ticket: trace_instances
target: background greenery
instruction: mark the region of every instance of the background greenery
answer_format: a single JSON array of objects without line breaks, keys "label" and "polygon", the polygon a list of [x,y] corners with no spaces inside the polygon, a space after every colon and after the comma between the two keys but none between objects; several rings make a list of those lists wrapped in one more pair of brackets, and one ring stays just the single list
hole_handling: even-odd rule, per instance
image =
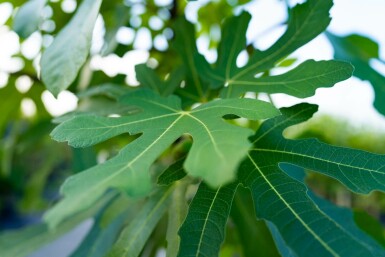
[{"label": "background greenery", "polygon": [[[59,187],[68,176],[75,174],[117,154],[122,147],[135,138],[119,136],[92,147],[76,149],[65,144],[54,141],[48,136],[55,126],[51,121],[58,122],[68,119],[73,113],[54,119],[46,109],[41,96],[45,88],[39,77],[39,71],[36,62],[39,56],[30,58],[19,52],[13,56],[20,58],[24,64],[21,70],[9,73],[7,85],[0,89],[0,164],[0,228],[2,232],[40,223],[42,215],[59,197]],[[149,30],[152,40],[166,39],[170,43],[173,39],[171,28],[175,20],[184,15],[185,1],[176,1],[163,5],[153,1],[137,2],[111,0],[102,2],[101,12],[106,30],[103,43],[98,54],[105,55],[112,53],[121,56],[136,48],[133,42],[124,44],[116,40],[116,33],[121,26],[129,28],[135,33],[144,29]],[[314,173],[308,170],[306,180],[308,184],[315,192],[340,205],[354,208],[354,218],[360,227],[375,237],[385,247],[383,224],[385,210],[385,200],[383,194],[375,192],[368,196],[354,195],[334,180]],[[287,136],[293,138],[317,137],[323,141],[335,145],[351,147],[378,153],[385,153],[385,134],[374,132],[369,129],[360,131],[339,120],[329,117],[323,117],[287,130]],[[126,90],[125,76],[118,75],[111,78],[100,70],[91,70],[88,61],[68,90],[79,96],[79,106],[76,112],[90,111],[100,114],[109,113],[106,106],[122,112],[130,111],[129,107],[115,106],[115,96]],[[265,224],[261,221],[255,222],[249,232],[257,236],[259,240],[251,241],[252,236],[238,233],[234,226],[245,228],[249,226],[248,219],[254,219],[254,210],[242,210],[242,202],[252,201],[246,193],[241,191],[236,195],[234,205],[239,207],[231,210],[232,219],[227,227],[225,242],[221,250],[220,256],[230,256],[245,243],[245,257],[258,244],[261,256],[276,256],[277,251]],[[343,47],[344,51],[336,51],[336,58],[349,60],[357,67],[356,77],[370,81],[376,92],[375,106],[381,113],[385,113],[382,85],[384,77],[371,68],[368,63],[371,58],[379,58],[376,43],[359,35],[342,38],[327,34],[335,49]],[[24,42],[37,29],[47,42],[70,21],[72,13],[63,12],[62,1],[49,1],[49,7],[43,10],[43,16],[35,15],[22,16],[18,11],[25,1],[1,1],[10,2],[14,8],[14,13],[5,23],[20,35],[20,42]],[[232,15],[241,6],[250,2],[246,0],[235,1],[210,1],[199,10],[197,35],[210,34],[210,47],[215,48],[219,43],[218,30],[223,18]],[[154,43],[149,51],[152,60],[163,64],[154,70],[159,77],[166,77],[170,69],[177,75],[177,66],[181,61],[170,47],[163,48]],[[119,215],[129,215],[120,206],[130,204],[130,199],[122,197],[115,206],[108,206],[102,201],[97,208],[110,210],[95,214],[95,220],[107,223],[114,218],[119,217],[107,228],[112,231],[125,221]],[[157,226],[143,252],[143,256],[152,256],[165,244],[164,237],[167,220],[163,218]],[[56,232],[57,237],[67,232],[83,219],[81,214],[65,224]],[[140,210],[145,216],[160,199],[154,199],[145,203],[134,203],[139,206],[134,212]],[[181,157],[190,146],[190,140],[182,141],[170,156]],[[37,111],[32,115],[26,115],[21,106],[25,99],[33,101]],[[15,85],[26,78],[33,84],[26,92],[21,92]],[[45,229],[42,225],[37,225],[27,232],[31,235],[36,235]],[[157,169],[161,170],[171,163],[174,159],[163,158]],[[84,93],[85,88],[93,88],[99,85],[111,90],[99,92],[90,90]],[[37,4],[30,14],[37,14],[40,0],[32,0]],[[154,19],[161,19],[160,28],[153,24]],[[41,242],[49,242],[51,238],[39,238]],[[291,66],[291,61],[287,60],[282,66]],[[81,246],[76,250],[80,257],[82,253]],[[43,43],[41,52],[49,45]],[[146,69],[143,65],[136,69]]]}]

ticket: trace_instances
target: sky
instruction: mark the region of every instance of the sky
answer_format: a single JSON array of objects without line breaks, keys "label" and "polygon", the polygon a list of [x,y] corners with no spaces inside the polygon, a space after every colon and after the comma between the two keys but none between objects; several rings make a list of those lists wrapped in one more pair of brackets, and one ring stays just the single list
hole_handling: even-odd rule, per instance
[{"label": "sky", "polygon": [[[320,105],[318,115],[329,114],[347,121],[354,126],[385,131],[385,118],[379,114],[372,106],[374,94],[370,84],[355,78],[351,78],[336,85],[332,88],[318,89],[315,96],[304,99],[299,99],[281,94],[272,95],[275,104],[279,107],[292,105],[304,101]],[[341,35],[356,33],[371,37],[380,44],[380,55],[385,61],[385,34],[381,25],[385,23],[385,1],[379,0],[335,0],[331,12],[332,20],[328,30],[336,34]],[[279,25],[286,20],[286,11],[283,1],[273,0],[257,0],[247,5],[245,9],[253,15],[247,34],[248,42],[254,42],[255,46],[261,49],[265,49],[275,41],[284,31],[285,27]],[[109,75],[113,76],[120,73],[127,74],[127,83],[136,84],[134,68],[136,64],[146,62],[149,57],[148,50],[151,46],[148,39],[148,31],[142,30],[135,39],[130,29],[122,29],[118,34],[119,39],[128,42],[133,42],[139,49],[128,53],[122,58],[112,55],[105,57],[95,55],[91,63],[94,69],[101,69]],[[0,87],[6,79],[5,71],[16,71],[20,65],[20,60],[10,57],[20,48],[18,36],[2,25],[9,12],[9,7],[0,3]],[[323,34],[305,46],[296,51],[291,57],[298,58],[296,65],[307,59],[326,60],[333,58],[333,49]],[[76,108],[77,100],[73,94],[67,91],[60,94],[57,100],[48,91],[43,94],[43,100],[47,108],[53,115],[57,116]],[[42,44],[47,44],[53,39],[49,37],[44,38],[36,32],[21,46],[21,50],[25,55],[35,59],[35,63],[38,67],[38,50]],[[103,20],[99,18],[95,27],[92,52],[96,52],[102,47],[103,29]],[[215,50],[208,50],[208,39],[203,37],[198,40],[198,49],[208,60],[215,61],[216,55]],[[189,2],[186,9],[186,16],[191,21],[197,21],[197,9],[208,0],[194,2]],[[21,107],[27,115],[33,115],[33,104],[25,100]],[[378,61],[371,64],[380,73],[385,74],[385,65]],[[69,11],[74,10],[76,3],[72,0],[65,0],[63,6]],[[164,38],[159,38],[155,44],[159,49],[168,45]],[[22,90],[28,90],[28,80],[24,79],[18,86]],[[156,0],[161,4],[167,4],[170,0]],[[288,1],[293,4],[302,1]],[[154,21],[154,27],[160,21]],[[243,58],[239,58],[240,64]]]}]

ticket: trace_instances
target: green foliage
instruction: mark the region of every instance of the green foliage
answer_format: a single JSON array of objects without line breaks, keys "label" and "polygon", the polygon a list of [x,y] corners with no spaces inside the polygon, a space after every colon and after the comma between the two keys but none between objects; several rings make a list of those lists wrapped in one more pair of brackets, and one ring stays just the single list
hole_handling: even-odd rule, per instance
[{"label": "green foliage", "polygon": [[[372,82],[376,93],[375,107],[384,114],[382,77],[369,66],[369,59],[378,58],[378,46],[373,42],[360,36],[340,37],[327,33],[336,50],[335,57],[351,62],[331,60],[320,61],[308,60],[293,68],[291,54],[325,31],[331,19],[328,15],[333,4],[332,0],[309,0],[290,8],[286,30],[272,46],[263,51],[249,46],[245,35],[252,15],[236,8],[249,1],[221,1],[209,3],[199,10],[200,30],[186,19],[183,12],[185,1],[174,1],[164,8],[153,1],[133,3],[122,1],[82,0],[71,18],[61,14],[55,1],[31,0],[20,7],[13,19],[13,29],[24,39],[40,28],[41,8],[50,7],[58,18],[54,41],[42,53],[41,78],[48,90],[55,96],[66,89],[75,93],[80,101],[76,110],[54,119],[56,126],[51,133],[52,140],[68,143],[59,146],[50,139],[38,144],[32,139],[46,137],[52,126],[45,121],[50,117],[41,102],[40,95],[44,89],[30,60],[19,73],[34,80],[32,89],[23,95],[10,85],[0,89],[0,93],[8,96],[0,103],[3,114],[0,118],[1,148],[1,182],[16,188],[21,177],[32,172],[23,166],[18,173],[14,171],[19,162],[35,151],[47,159],[41,163],[32,159],[38,172],[22,185],[23,196],[19,204],[28,210],[43,209],[46,203],[55,201],[56,197],[44,198],[48,185],[65,179],[60,190],[61,199],[45,212],[43,223],[18,231],[3,232],[0,236],[1,256],[27,256],[72,229],[86,219],[93,219],[92,227],[73,252],[68,253],[70,257],[91,256],[156,256],[160,249],[165,250],[168,256],[327,256],[384,256],[382,230],[363,226],[367,217],[337,206],[315,194],[307,183],[305,169],[338,181],[350,191],[362,194],[385,190],[385,156],[355,149],[332,145],[314,138],[288,139],[283,135],[286,129],[310,119],[317,110],[317,106],[304,103],[278,110],[273,104],[256,99],[259,93],[281,93],[301,98],[315,95],[317,88],[328,88],[352,76],[355,65],[354,75]],[[115,36],[122,27],[129,27],[136,33],[143,28],[149,29],[152,38],[172,32],[167,38],[169,47],[159,52],[154,46],[149,51],[152,63],[135,66],[138,86],[128,85],[120,75],[111,78],[99,71],[92,70],[90,64],[93,57],[89,55],[93,30],[99,11],[103,17],[106,31],[101,55],[114,54],[121,56],[135,47],[132,43],[120,44]],[[196,34],[213,34],[221,26],[220,38],[210,38],[213,47],[217,45],[218,59],[211,65],[198,50]],[[26,128],[16,119],[20,114],[18,107],[24,97],[32,98],[37,107],[38,121],[29,120]],[[238,56],[247,50],[248,60],[242,68],[236,64]],[[286,73],[270,76],[271,72],[276,66],[290,68]],[[154,28],[151,21],[155,16],[162,21],[160,28]],[[14,83],[20,74],[11,74],[9,83]]]},{"label": "green foliage", "polygon": [[385,105],[383,100],[385,95],[385,91],[384,87],[385,77],[372,68],[369,63],[370,59],[380,58],[378,53],[379,49],[378,44],[368,38],[358,35],[351,35],[344,37],[339,37],[329,33],[326,34],[335,49],[335,58],[350,61],[355,67],[354,75],[363,80],[368,80],[371,84],[375,92],[374,106],[381,114],[385,115]]},{"label": "green foliage", "polygon": [[42,19],[42,15],[43,9],[46,4],[47,0],[32,0],[27,2],[22,6],[21,6],[16,15],[13,22],[13,29],[20,37],[25,38],[29,37],[32,33],[38,30],[40,23]]},{"label": "green foliage", "polygon": [[44,52],[42,56],[41,63],[42,68],[41,73],[42,81],[46,84],[48,89],[56,96],[63,90],[67,89],[75,79],[80,69],[84,64],[87,58],[91,44],[92,33],[102,0],[89,0],[83,2],[75,15],[67,25],[59,33],[52,44]]}]

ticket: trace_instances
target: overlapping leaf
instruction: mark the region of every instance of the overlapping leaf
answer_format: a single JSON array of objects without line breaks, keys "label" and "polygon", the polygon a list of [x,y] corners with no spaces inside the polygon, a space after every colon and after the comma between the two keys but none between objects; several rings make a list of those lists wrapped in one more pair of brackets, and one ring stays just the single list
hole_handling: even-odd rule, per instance
[{"label": "overlapping leaf", "polygon": [[179,86],[182,80],[184,75],[184,71],[182,67],[175,70],[169,75],[169,79],[165,80],[161,80],[154,70],[150,68],[145,64],[138,64],[135,68],[137,79],[143,87],[149,88],[163,96],[167,96],[173,93]]},{"label": "overlapping leaf", "polygon": [[111,257],[138,257],[145,244],[155,227],[166,211],[169,204],[174,187],[170,187],[168,188],[164,188],[155,193],[145,204],[140,211],[127,227],[123,229],[118,239],[106,256]]},{"label": "overlapping leaf", "polygon": [[189,103],[202,102],[206,102],[209,96],[209,89],[207,84],[201,77],[201,72],[206,70],[210,70],[210,66],[204,57],[200,55],[197,49],[196,45],[195,30],[193,25],[185,20],[184,18],[180,18],[175,24],[175,41],[173,46],[178,52],[184,64],[186,73],[185,86],[183,89],[177,91],[178,95],[184,98]]},{"label": "overlapping leaf", "polygon": [[[237,97],[242,93],[250,91],[256,92],[283,93],[303,98],[313,95],[316,89],[320,87],[331,87],[336,83],[350,77],[353,70],[352,66],[348,63],[336,61],[323,61],[319,62],[311,61],[306,62],[286,74],[271,77],[255,78],[256,74],[267,70],[273,68],[275,64],[297,49],[311,40],[324,31],[330,21],[329,12],[333,2],[329,0],[311,0],[296,6],[291,11],[286,32],[268,49],[264,51],[260,51],[256,50],[250,57],[249,61],[245,67],[237,67],[236,60],[241,51],[245,49],[246,45],[246,32],[251,16],[245,12],[238,16],[227,19],[223,25],[222,34],[222,39],[218,49],[218,60],[214,68],[209,67],[205,63],[201,61],[198,71],[205,80],[210,82],[211,88],[218,88],[225,85],[226,86],[221,93],[221,97]],[[189,58],[197,63],[202,58],[196,54]]]},{"label": "overlapping leaf", "polygon": [[369,63],[370,59],[379,57],[378,51],[378,44],[368,38],[358,35],[351,35],[344,37],[339,37],[327,32],[327,36],[334,48],[335,53],[334,54],[335,58],[350,61],[355,67],[354,75],[363,80],[368,80],[371,84],[375,92],[374,107],[385,116],[385,77],[372,68]]},{"label": "overlapping leaf", "polygon": [[116,195],[113,191],[104,196],[101,200],[86,211],[77,214],[71,217],[71,219],[67,220],[58,226],[55,230],[51,230],[46,223],[33,225],[20,230],[2,232],[0,235],[0,252],[2,257],[22,257],[29,256],[43,246],[48,244],[68,232],[89,217],[98,216],[98,213],[104,210],[105,208]]},{"label": "overlapping leaf", "polygon": [[[380,245],[358,228],[353,217],[353,212],[347,208],[339,207],[326,200],[321,198],[313,193],[309,188],[307,194],[320,209],[327,215],[341,226],[346,232],[350,234],[354,237],[359,239],[362,243],[366,244],[367,248],[371,249],[372,253],[376,253],[379,257],[384,250]],[[292,250],[287,245],[282,238],[279,232],[276,227],[272,224],[270,224],[269,227],[271,229],[275,239],[282,255],[283,256],[296,256]],[[285,164],[281,164],[280,167],[282,169],[290,176],[298,181],[303,183],[305,178],[305,170],[297,166],[289,165]]]},{"label": "overlapping leaf", "polygon": [[41,64],[41,77],[48,90],[52,92],[56,96],[63,90],[69,87],[70,85],[75,79],[80,69],[85,62],[89,53],[91,44],[91,39],[93,30],[102,0],[85,0],[81,4],[76,13],[69,23],[59,33],[51,44],[42,55]]},{"label": "overlapping leaf", "polygon": [[322,209],[310,199],[307,193],[307,189],[304,184],[290,177],[278,167],[279,163],[289,163],[308,168],[336,178],[353,190],[360,192],[368,192],[372,190],[384,190],[385,176],[385,156],[377,155],[362,151],[331,146],[314,139],[296,140],[290,140],[283,138],[282,133],[285,128],[308,119],[317,110],[316,106],[305,104],[301,104],[290,108],[281,108],[282,116],[266,121],[252,139],[254,146],[247,160],[241,165],[239,173],[241,182],[252,191],[255,206],[258,217],[263,218],[273,223],[290,249],[298,256],[308,256],[309,251],[315,256],[377,256],[384,254],[383,250],[365,240],[364,235],[353,232],[334,220],[334,214]]},{"label": "overlapping leaf", "polygon": [[276,119],[272,119],[266,122],[252,139],[254,144],[254,148],[251,152],[258,155],[260,159],[267,162],[259,164],[263,166],[273,163],[286,162],[290,163],[319,172],[332,177],[338,180],[352,190],[359,193],[368,193],[373,190],[380,190],[385,191],[385,156],[354,149],[333,146],[323,143],[316,139],[291,140],[285,139],[282,135],[283,130],[290,126],[304,121],[310,118],[317,109],[317,105],[301,104],[294,107],[281,109],[283,115]]},{"label": "overlapping leaf", "polygon": [[237,97],[247,92],[256,92],[275,93],[282,92],[296,97],[303,98],[314,95],[317,88],[326,87],[331,87],[338,82],[350,78],[354,69],[350,64],[339,61],[318,61],[310,60],[301,64],[297,67],[286,73],[281,75],[256,78],[248,80],[237,80],[234,86],[225,87],[221,92],[221,96],[225,98],[230,97]]},{"label": "overlapping leaf", "polygon": [[62,193],[66,198],[47,214],[46,218],[54,225],[65,217],[79,210],[86,208],[99,198],[108,188],[113,187],[121,189],[131,195],[141,195],[149,191],[150,183],[150,177],[148,169],[158,156],[178,138],[185,133],[190,134],[194,142],[183,166],[189,174],[202,178],[212,186],[217,186],[234,179],[236,168],[249,149],[250,144],[246,138],[252,134],[252,130],[228,124],[222,119],[224,115],[232,114],[250,119],[263,119],[277,115],[278,111],[268,103],[251,99],[230,99],[213,101],[187,112],[181,109],[179,98],[172,96],[163,98],[150,91],[144,90],[127,95],[122,98],[122,102],[142,108],[142,112],[135,115],[115,118],[82,115],[69,120],[58,126],[52,133],[53,138],[59,141],[67,141],[71,145],[77,147],[87,147],[123,133],[137,134],[142,133],[140,137],[123,149],[120,154],[101,165],[96,166],[70,178],[65,182],[62,188]]},{"label": "overlapping leaf", "polygon": [[227,185],[213,190],[203,183],[199,187],[197,192],[189,208],[189,212],[179,232],[181,239],[180,250],[177,256],[186,257],[193,257],[218,256],[218,253],[225,236],[225,228],[238,182]]}]

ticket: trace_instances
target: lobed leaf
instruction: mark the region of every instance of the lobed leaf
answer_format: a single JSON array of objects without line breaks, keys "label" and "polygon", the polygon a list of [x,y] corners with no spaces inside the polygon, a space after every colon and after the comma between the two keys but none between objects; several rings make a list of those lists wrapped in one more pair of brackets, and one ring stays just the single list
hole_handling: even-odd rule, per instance
[{"label": "lobed leaf", "polygon": [[144,195],[150,188],[150,181],[149,168],[159,155],[177,139],[185,133],[190,134],[194,141],[184,164],[185,170],[191,175],[203,178],[210,186],[218,186],[235,178],[235,170],[249,149],[250,144],[247,138],[252,134],[252,130],[231,125],[221,118],[228,114],[232,114],[250,119],[262,119],[274,116],[279,113],[271,104],[262,101],[251,99],[231,99],[212,101],[190,111],[182,111],[178,97],[172,96],[164,98],[150,91],[145,90],[135,92],[122,98],[122,103],[133,105],[143,109],[140,113],[129,116],[114,118],[85,115],[75,117],[61,124],[53,130],[52,137],[58,141],[67,141],[71,145],[77,147],[86,147],[103,141],[123,133],[137,134],[142,133],[137,139],[128,145],[115,157],[102,164],[89,169],[68,179],[60,189],[65,198],[57,206],[47,213],[46,218],[50,223],[55,224],[67,216],[75,212],[86,208],[94,202],[109,188],[117,188],[133,196]]},{"label": "lobed leaf", "polygon": [[310,118],[317,109],[317,106],[308,104],[302,104],[289,108],[282,108],[281,111],[283,115],[278,118],[269,120],[262,125],[258,132],[252,139],[255,148],[250,151],[260,156],[261,161],[260,165],[264,166],[273,163],[279,163],[286,162],[322,173],[338,180],[352,190],[359,193],[368,193],[373,190],[380,190],[385,191],[385,156],[371,153],[365,151],[333,146],[323,143],[316,139],[291,140],[285,139],[282,135],[283,130],[290,126],[304,121]]},{"label": "lobed leaf", "polygon": [[378,256],[378,252],[365,242],[355,234],[351,233],[331,218],[315,204],[307,195],[307,189],[304,184],[290,177],[278,168],[277,164],[273,161],[269,164],[260,160],[265,158],[252,151],[247,161],[244,162],[240,169],[240,179],[245,186],[249,187],[252,192],[257,216],[273,223],[288,246],[298,256],[308,256],[309,252],[314,256]]},{"label": "lobed leaf", "polygon": [[[300,47],[307,43],[325,30],[330,22],[329,11],[332,6],[332,0],[309,0],[302,4],[295,6],[290,12],[287,30],[278,40],[278,41],[265,51],[260,51],[256,50],[250,57],[249,61],[245,66],[240,68],[236,66],[236,60],[240,52],[246,48],[246,34],[247,26],[251,18],[250,14],[243,12],[241,15],[227,19],[222,28],[222,38],[218,50],[218,60],[214,68],[208,67],[203,64],[199,66],[199,72],[204,79],[210,82],[211,88],[218,88],[225,85],[226,87],[220,96],[225,97],[234,96],[228,93],[240,85],[250,85],[250,91],[264,91],[265,90],[296,95],[303,97],[311,95],[317,87],[329,87],[341,80],[348,78],[351,73],[352,68],[348,64],[335,62],[327,63],[308,62],[298,68],[285,76],[278,76],[274,77],[270,80],[258,79],[254,78],[256,74],[272,68],[277,63]],[[337,67],[341,72],[332,73],[328,81],[321,78],[317,81],[315,76],[322,76],[322,74],[315,74],[315,70],[309,70],[317,65],[321,69],[321,73],[325,72],[324,77],[325,79],[332,66]],[[286,78],[296,80],[291,83],[296,83],[301,82],[297,89],[293,85],[287,86]],[[269,82],[274,82],[273,89],[269,87],[260,87],[261,83],[266,83]],[[307,93],[298,93],[309,84],[311,85],[311,89],[305,89]],[[308,80],[304,79],[305,75],[309,76]],[[314,82],[322,82],[320,86]],[[298,72],[305,72],[305,74],[298,74]],[[296,78],[290,78],[294,74]],[[303,81],[298,81],[300,77]],[[236,94],[241,93],[236,90]],[[308,68],[304,71],[304,67]]]},{"label": "lobed leaf", "polygon": [[70,21],[58,34],[51,45],[44,52],[41,59],[41,77],[48,90],[55,96],[56,96],[63,90],[67,89],[77,76],[80,69],[86,61],[90,49],[93,30],[102,0],[84,0],[79,7],[74,16]]},{"label": "lobed leaf", "polygon": [[272,94],[275,93],[283,93],[301,98],[309,97],[315,94],[316,88],[327,87],[331,87],[335,84],[352,76],[353,68],[351,64],[339,61],[320,61],[308,60],[301,64],[297,67],[286,73],[281,75],[256,78],[251,78],[247,80],[239,80],[233,81],[233,86],[224,88],[221,92],[222,98],[237,97],[247,92],[263,92]]},{"label": "lobed leaf", "polygon": [[184,170],[183,165],[186,159],[186,156],[183,156],[183,157],[177,160],[172,164],[164,171],[162,173],[158,178],[157,184],[160,185],[165,185],[163,186],[169,185],[172,183],[181,179],[187,175]]}]

